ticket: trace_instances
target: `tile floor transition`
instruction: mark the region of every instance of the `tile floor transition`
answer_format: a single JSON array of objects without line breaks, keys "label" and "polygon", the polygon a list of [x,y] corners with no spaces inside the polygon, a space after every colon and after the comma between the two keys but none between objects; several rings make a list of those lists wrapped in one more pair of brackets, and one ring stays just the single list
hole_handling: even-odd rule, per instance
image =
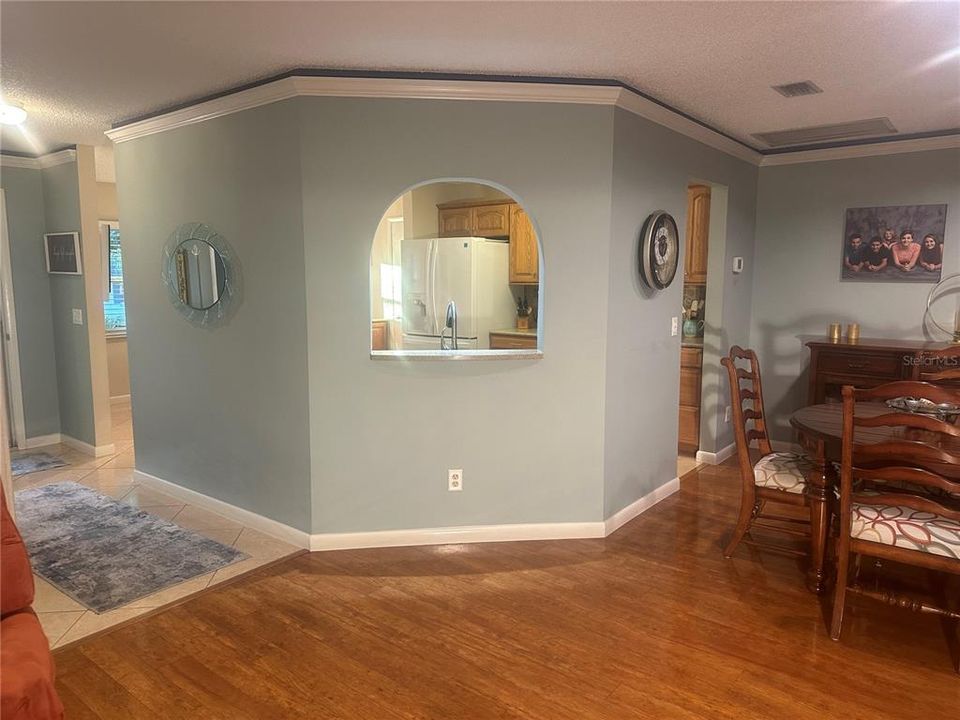
[{"label": "tile floor transition", "polygon": [[45,451],[63,458],[70,466],[13,478],[14,491],[57,482],[76,481],[91,487],[104,494],[244,552],[251,557],[213,572],[188,580],[100,615],[86,608],[36,575],[36,597],[33,605],[52,647],[59,647],[182,598],[277,559],[298,552],[299,548],[247,527],[242,524],[137,483],[134,476],[134,452],[130,403],[129,399],[111,404],[115,454],[94,458],[63,444],[31,449]]}]

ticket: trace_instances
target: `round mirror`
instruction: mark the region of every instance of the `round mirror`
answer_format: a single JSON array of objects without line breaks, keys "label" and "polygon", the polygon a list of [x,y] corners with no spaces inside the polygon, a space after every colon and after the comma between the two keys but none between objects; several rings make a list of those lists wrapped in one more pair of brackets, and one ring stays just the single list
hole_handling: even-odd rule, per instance
[{"label": "round mirror", "polygon": [[213,328],[227,321],[239,302],[241,279],[240,266],[228,242],[212,228],[202,223],[186,223],[178,227],[170,236],[165,244],[162,271],[162,278],[174,307],[192,323],[199,326]]},{"label": "round mirror", "polygon": [[226,286],[226,271],[223,259],[219,251],[206,240],[191,238],[180,243],[174,251],[177,293],[181,302],[194,309],[201,310],[209,309],[219,302]]}]

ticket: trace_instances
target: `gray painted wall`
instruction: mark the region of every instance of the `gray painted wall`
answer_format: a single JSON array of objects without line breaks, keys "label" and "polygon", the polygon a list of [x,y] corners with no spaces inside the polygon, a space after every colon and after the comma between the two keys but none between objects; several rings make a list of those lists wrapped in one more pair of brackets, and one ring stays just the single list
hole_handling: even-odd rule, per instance
[{"label": "gray painted wall", "polygon": [[[90,368],[89,339],[86,326],[88,309],[86,303],[83,276],[49,275],[51,317],[56,353],[56,371],[59,402],[60,432],[92,445],[96,445]],[[43,188],[46,232],[80,232],[81,228],[77,166],[75,161],[41,170]],[[83,272],[99,272],[99,258],[82,257]],[[73,325],[72,308],[83,310],[84,325]],[[103,312],[98,306],[93,312]]]},{"label": "gray painted wall", "polygon": [[[725,353],[731,342],[747,342],[751,302],[750,270],[736,277],[727,271],[735,255],[751,257],[753,248],[757,168],[625,111],[616,110],[613,157],[612,235],[609,262],[605,400],[604,510],[606,517],[653,490],[676,474],[679,385],[679,338],[670,336],[670,318],[679,315],[682,302],[682,260],[676,281],[666,291],[652,292],[643,285],[636,272],[638,241],[644,219],[654,210],[665,210],[675,216],[682,238],[686,224],[687,185],[694,180],[726,185],[729,198],[726,227],[726,248],[713,234],[710,239],[711,267],[707,290],[707,305],[722,303],[722,347],[705,347],[704,370],[709,392],[716,387],[718,353]],[[701,449],[712,451],[732,441],[729,424],[723,424],[721,415],[706,416],[702,425]],[[719,213],[719,205],[715,200],[711,213]]]},{"label": "gray painted wall", "polygon": [[49,277],[46,272],[43,245],[45,226],[43,187],[41,170],[3,167],[0,171],[0,185],[5,190],[13,283],[18,333],[21,378],[26,434],[28,438],[61,432],[54,339],[51,316],[51,299]]},{"label": "gray painted wall", "polygon": [[[307,531],[310,527],[310,479],[308,439],[306,316],[299,144],[295,104],[290,101],[118,145],[116,155],[120,218],[123,226],[130,374],[138,469]],[[168,236],[184,222],[205,222],[221,233],[233,247],[243,271],[243,295],[240,306],[227,325],[212,330],[194,327],[174,308],[160,279],[162,250]],[[343,299],[335,300],[335,308],[343,310]]]},{"label": "gray painted wall", "polygon": [[[302,98],[301,120],[309,350],[310,435],[313,478],[313,531],[338,532],[461,525],[598,520],[602,517],[603,397],[613,118],[612,108],[542,104]],[[474,178],[505,186],[529,212],[541,232],[543,264],[542,359],[520,361],[400,362],[369,359],[369,252],[379,219],[392,200],[411,185],[437,178]],[[447,468],[464,468],[464,491],[450,494],[447,489]]]},{"label": "gray painted wall", "polygon": [[[687,181],[706,179],[730,186],[726,255],[752,255],[757,169],[610,107],[367,99],[300,98],[121,144],[117,149],[118,190],[125,240],[131,378],[139,469],[312,532],[355,532],[424,527],[599,520],[675,477],[680,338],[669,338],[669,317],[679,314],[681,286],[649,298],[637,287],[634,268],[638,228],[649,212],[663,206],[683,224]],[[389,203],[414,185],[436,179],[469,179],[495,184],[519,199],[536,223],[542,242],[542,359],[450,362],[372,360],[369,356],[369,254],[376,227]],[[245,272],[244,302],[226,328],[195,329],[173,309],[158,278],[162,244],[179,222],[200,220],[213,225],[233,244]],[[721,284],[723,315],[738,343],[748,338],[751,284],[749,273]],[[447,492],[447,469],[464,468],[464,492]]]},{"label": "gray painted wall", "polygon": [[923,339],[922,317],[930,284],[893,284],[840,281],[840,259],[845,209],[852,207],[949,203],[944,258],[944,275],[960,271],[960,150],[952,149],[764,168],[760,169],[754,307],[751,342],[758,352],[762,364],[766,409],[775,425],[774,436],[782,440],[790,439],[789,418],[792,411],[806,404],[808,352],[803,343],[812,336],[823,337],[830,322],[860,322],[862,337]]}]

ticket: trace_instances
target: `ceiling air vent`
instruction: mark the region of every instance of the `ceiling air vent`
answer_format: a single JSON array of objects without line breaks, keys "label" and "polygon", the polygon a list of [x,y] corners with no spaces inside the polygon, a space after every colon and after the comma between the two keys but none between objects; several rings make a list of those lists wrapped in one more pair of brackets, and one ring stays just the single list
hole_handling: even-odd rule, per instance
[{"label": "ceiling air vent", "polygon": [[770,147],[782,147],[796,145],[803,145],[870,137],[884,136],[898,133],[888,118],[883,117],[835,124],[815,126],[785,130],[756,133],[752,136]]},{"label": "ceiling air vent", "polygon": [[788,98],[817,94],[821,93],[824,91],[811,81],[803,81],[772,86],[775,91]]}]

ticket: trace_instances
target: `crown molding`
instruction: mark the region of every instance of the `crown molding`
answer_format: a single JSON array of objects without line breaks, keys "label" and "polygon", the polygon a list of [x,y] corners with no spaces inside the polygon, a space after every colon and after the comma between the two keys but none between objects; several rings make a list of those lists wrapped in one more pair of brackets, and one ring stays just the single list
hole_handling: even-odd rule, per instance
[{"label": "crown molding", "polygon": [[960,148],[960,135],[948,135],[931,137],[897,140],[848,146],[788,152],[762,156],[760,166],[765,167],[868,157],[935,150]]},{"label": "crown molding", "polygon": [[0,166],[14,168],[34,169],[38,170],[76,161],[76,149],[66,149],[60,151],[36,157],[29,157],[0,154]]},{"label": "crown molding", "polygon": [[762,167],[843,159],[960,147],[960,135],[938,136],[768,154],[758,151],[672,108],[623,85],[608,83],[567,82],[465,79],[460,78],[355,76],[293,74],[205,100],[155,116],[123,124],[104,133],[116,144],[202,122],[296,97],[377,98],[579,104],[609,106],[620,108],[753,165]]},{"label": "crown molding", "polygon": [[621,87],[616,106],[675,131],[697,141],[757,166],[761,164],[763,158],[762,154],[722,134],[671,109],[627,89]]},{"label": "crown molding", "polygon": [[40,169],[39,158],[12,155],[0,154],[0,167],[11,168],[34,169]]},{"label": "crown molding", "polygon": [[38,157],[39,166],[42,168],[47,168],[76,161],[77,153],[75,149],[66,149]]},{"label": "crown molding", "polygon": [[436,79],[424,78],[308,76],[291,76],[201,102],[157,116],[129,123],[107,131],[106,135],[116,144],[235,113],[295,97],[338,97],[484,101],[601,105],[618,107],[662,125],[698,141],[756,165],[760,164],[761,154],[670,109],[619,85],[595,85],[568,83]]}]

